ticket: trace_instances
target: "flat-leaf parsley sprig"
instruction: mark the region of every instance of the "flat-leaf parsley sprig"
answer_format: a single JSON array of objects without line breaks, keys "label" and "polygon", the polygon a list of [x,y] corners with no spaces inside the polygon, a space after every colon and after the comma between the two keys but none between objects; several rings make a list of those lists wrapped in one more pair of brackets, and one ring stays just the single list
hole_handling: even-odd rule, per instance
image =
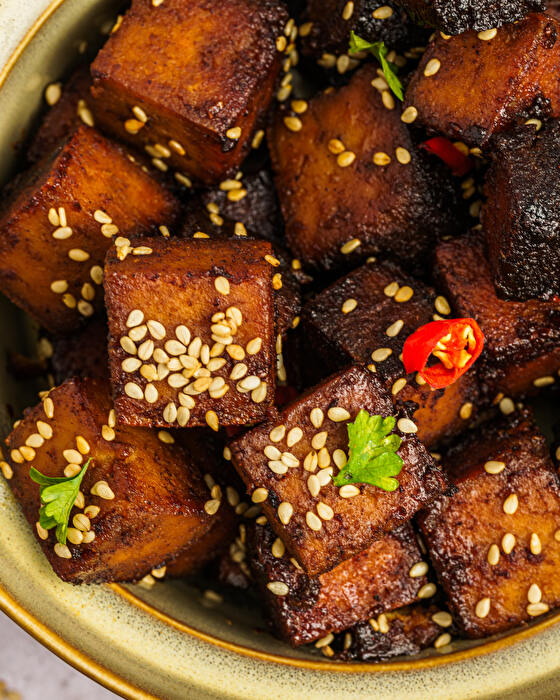
[{"label": "flat-leaf parsley sprig", "polygon": [[39,523],[46,531],[56,527],[56,539],[61,544],[66,544],[68,523],[71,510],[78,495],[83,478],[91,461],[91,457],[75,477],[47,477],[34,468],[30,469],[29,475],[32,480],[40,485],[40,494],[41,506],[39,512]]},{"label": "flat-leaf parsley sprig", "polygon": [[388,85],[399,100],[403,101],[403,88],[401,83],[396,74],[397,67],[392,63],[388,61],[386,57],[389,51],[383,41],[369,42],[358,36],[352,30],[350,40],[349,54],[352,54],[364,51],[368,51],[372,53],[379,62]]},{"label": "flat-leaf parsley sprig", "polygon": [[393,416],[383,418],[379,415],[371,415],[362,408],[358,414],[354,422],[347,425],[349,440],[349,455],[347,463],[340,471],[333,480],[334,485],[338,487],[348,483],[367,483],[378,487],[386,491],[395,491],[400,483],[394,477],[398,476],[403,466],[403,460],[396,453],[400,446],[402,441],[400,436],[391,432],[394,428],[396,420]]}]

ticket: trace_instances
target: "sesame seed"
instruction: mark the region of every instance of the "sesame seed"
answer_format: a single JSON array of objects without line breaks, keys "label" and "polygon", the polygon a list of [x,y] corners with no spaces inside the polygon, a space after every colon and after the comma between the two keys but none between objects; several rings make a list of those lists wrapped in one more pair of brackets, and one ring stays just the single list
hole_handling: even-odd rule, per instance
[{"label": "sesame seed", "polygon": [[394,396],[398,394],[407,385],[407,381],[406,378],[398,378],[393,384],[391,390],[392,395]]},{"label": "sesame seed", "polygon": [[505,500],[503,504],[503,510],[505,514],[513,515],[517,511],[518,505],[518,496],[514,493],[508,496]]},{"label": "sesame seed", "polygon": [[159,430],[157,434],[160,441],[166,444],[173,444],[175,441],[174,437],[167,431],[163,430]]},{"label": "sesame seed", "polygon": [[68,289],[68,282],[65,280],[56,280],[51,283],[50,287],[51,291],[57,294],[61,294],[65,293]]},{"label": "sesame seed", "polygon": [[279,460],[269,460],[268,465],[269,469],[274,473],[278,475],[282,475],[286,474],[288,470],[288,466]]},{"label": "sesame seed", "polygon": [[276,538],[271,547],[271,552],[275,558],[280,558],[284,555],[285,551],[285,546],[283,542],[280,538]]},{"label": "sesame seed", "polygon": [[222,502],[218,499],[211,499],[205,502],[204,507],[205,512],[209,515],[215,515],[218,511]]},{"label": "sesame seed", "polygon": [[476,605],[475,609],[475,613],[478,618],[486,618],[490,611],[491,605],[491,601],[489,597],[486,597],[479,600]]},{"label": "sesame seed", "polygon": [[554,536],[555,541],[560,542],[560,529],[555,531]]},{"label": "sesame seed", "polygon": [[392,353],[392,349],[388,348],[379,348],[372,352],[371,358],[375,362],[382,362],[386,360]]},{"label": "sesame seed", "polygon": [[144,398],[144,394],[142,388],[136,384],[132,382],[125,383],[124,390],[125,394],[131,398],[135,399],[140,400]]},{"label": "sesame seed", "polygon": [[73,232],[71,228],[67,226],[57,228],[52,234],[53,238],[59,240],[63,240],[67,239],[72,236]]},{"label": "sesame seed", "polygon": [[343,254],[349,254],[358,248],[361,244],[361,239],[353,238],[348,241],[341,246],[340,251]]},{"label": "sesame seed", "polygon": [[392,324],[387,328],[385,332],[387,336],[391,337],[395,337],[399,334],[402,329],[404,325],[403,320],[399,319]]},{"label": "sesame seed", "polygon": [[491,460],[485,463],[484,466],[485,471],[490,474],[498,474],[502,472],[505,468],[506,464],[504,462]]},{"label": "sesame seed", "polygon": [[144,319],[144,315],[142,311],[138,309],[135,309],[130,312],[127,318],[126,325],[129,329],[130,328],[138,326],[142,323]]},{"label": "sesame seed", "polygon": [[81,470],[81,466],[78,464],[68,464],[64,469],[64,476],[70,478],[71,478],[77,475]]},{"label": "sesame seed", "polygon": [[320,518],[314,513],[310,511],[306,511],[306,522],[309,528],[314,531],[318,531],[322,529],[322,523]]},{"label": "sesame seed", "polygon": [[542,546],[541,541],[537,533],[532,533],[530,540],[530,550],[532,554],[536,555],[540,554],[542,550]]},{"label": "sesame seed", "polygon": [[264,449],[264,453],[266,457],[270,460],[279,460],[281,456],[281,452],[278,448],[273,445],[267,445]]},{"label": "sesame seed", "polygon": [[396,147],[395,154],[398,162],[402,164],[406,164],[410,163],[411,159],[411,155],[409,151],[402,147]]},{"label": "sesame seed", "polygon": [[107,441],[111,441],[115,439],[116,435],[114,429],[111,427],[107,425],[103,425],[102,428],[102,435],[103,439]]},{"label": "sesame seed", "polygon": [[545,603],[540,602],[538,603],[531,603],[526,607],[527,613],[531,616],[538,616],[547,613],[549,610],[549,606]]},{"label": "sesame seed", "polygon": [[500,558],[500,554],[498,546],[496,544],[492,544],[488,551],[487,560],[490,565],[494,566],[498,564]]},{"label": "sesame seed", "polygon": [[405,285],[405,286],[399,288],[393,297],[395,301],[400,303],[405,302],[411,299],[415,291],[410,287]]},{"label": "sesame seed", "polygon": [[278,267],[280,264],[280,262],[275,256],[268,254],[264,256],[264,260],[270,264],[274,267]]},{"label": "sesame seed", "polygon": [[401,117],[401,121],[408,124],[413,123],[416,119],[418,115],[417,109],[413,106],[409,106],[402,112]]},{"label": "sesame seed", "polygon": [[270,433],[269,432],[269,437],[272,442],[280,442],[284,437],[286,430],[285,425],[279,425],[272,429]]},{"label": "sesame seed", "polygon": [[293,506],[288,502],[282,502],[278,507],[277,512],[280,520],[282,524],[287,525],[290,521],[293,514]]},{"label": "sesame seed", "polygon": [[46,415],[49,419],[52,419],[54,415],[54,404],[51,398],[49,397],[48,397],[44,399],[43,404],[43,408]]},{"label": "sesame seed", "polygon": [[435,649],[439,649],[450,644],[452,639],[450,633],[444,633],[439,636],[435,640],[433,645]]},{"label": "sesame seed", "polygon": [[417,597],[420,599],[426,599],[431,597],[436,594],[437,589],[436,585],[430,582],[422,586],[417,593]]},{"label": "sesame seed", "polygon": [[281,456],[281,460],[283,464],[284,464],[289,468],[295,468],[299,466],[300,462],[298,458],[291,453],[287,452],[283,452]]},{"label": "sesame seed", "polygon": [[215,411],[210,410],[206,412],[205,417],[206,422],[210,428],[216,432],[219,430],[219,420],[217,415]]},{"label": "sesame seed", "polygon": [[79,435],[76,438],[76,444],[79,452],[83,455],[88,454],[90,451],[90,446],[86,439],[83,436]]},{"label": "sesame seed", "polygon": [[345,409],[338,406],[336,406],[329,409],[327,414],[329,419],[334,422],[340,422],[344,421],[349,420],[351,416],[349,412]]},{"label": "sesame seed", "polygon": [[266,398],[268,390],[267,383],[262,381],[259,386],[251,392],[251,400],[256,403],[262,403]]},{"label": "sesame seed", "polygon": [[354,161],[356,157],[355,153],[349,151],[345,151],[337,156],[337,164],[341,167],[347,167],[351,165]]},{"label": "sesame seed", "polygon": [[473,408],[473,404],[470,402],[465,402],[461,407],[459,413],[460,418],[464,420],[468,420],[471,417]]},{"label": "sesame seed", "polygon": [[23,456],[21,452],[17,449],[12,449],[10,453],[10,456],[12,460],[16,463],[20,464],[24,462],[25,461]]},{"label": "sesame seed", "polygon": [[76,450],[72,449],[65,449],[62,454],[65,460],[70,463],[81,464],[83,460],[82,454]]},{"label": "sesame seed", "polygon": [[124,127],[127,132],[133,135],[137,134],[144,127],[144,123],[136,119],[127,119],[124,123]]},{"label": "sesame seed", "polygon": [[298,114],[301,114],[305,112],[308,108],[308,103],[304,100],[294,100],[291,102],[291,106],[292,110]]},{"label": "sesame seed", "polygon": [[250,355],[254,355],[261,351],[262,345],[262,338],[256,337],[247,343],[246,348],[246,352]]},{"label": "sesame seed", "polygon": [[340,469],[344,467],[347,462],[347,456],[345,452],[341,449],[336,449],[333,453],[333,460],[336,466]]},{"label": "sesame seed", "polygon": [[192,181],[184,174],[179,172],[175,172],[174,175],[175,178],[179,183],[188,188],[192,188]]},{"label": "sesame seed", "polygon": [[91,494],[99,497],[105,500],[112,500],[116,497],[114,493],[108,484],[105,480],[99,480],[91,487],[90,492]]},{"label": "sesame seed", "polygon": [[265,488],[256,488],[252,494],[251,499],[253,503],[261,503],[265,501],[268,497],[268,490]]},{"label": "sesame seed", "polygon": [[540,602],[542,598],[542,592],[539,586],[535,583],[532,583],[528,590],[527,597],[529,603],[535,604]]},{"label": "sesame seed", "polygon": [[391,93],[387,90],[383,90],[381,93],[381,96],[383,104],[386,109],[391,110],[395,108],[395,101]]},{"label": "sesame seed", "polygon": [[43,438],[47,440],[52,438],[53,434],[53,430],[51,426],[47,423],[39,420],[36,424],[38,432]]},{"label": "sesame seed", "polygon": [[408,434],[417,432],[418,428],[415,423],[411,420],[407,418],[400,418],[397,423],[397,428],[403,433]]},{"label": "sesame seed", "polygon": [[381,20],[390,18],[393,14],[393,9],[389,6],[385,5],[379,7],[373,11],[372,15],[374,19],[381,19]]},{"label": "sesame seed", "polygon": [[68,546],[57,542],[54,546],[54,551],[57,556],[61,558],[70,559],[73,557]]},{"label": "sesame seed", "polygon": [[328,150],[333,154],[336,155],[343,153],[345,151],[345,147],[342,141],[338,139],[330,139],[327,145]]},{"label": "sesame seed", "polygon": [[264,130],[258,130],[255,134],[252,141],[252,148],[257,150],[260,146],[263,140],[264,136],[265,135]]},{"label": "sesame seed", "polygon": [[346,300],[345,300],[341,308],[342,313],[347,314],[352,312],[357,307],[358,303],[356,299],[350,298]]},{"label": "sesame seed", "polygon": [[345,498],[351,498],[356,496],[360,494],[359,488],[352,484],[348,484],[340,487],[339,492],[340,497]]},{"label": "sesame seed", "polygon": [[158,391],[154,385],[150,383],[148,383],[145,388],[144,392],[146,401],[151,404],[155,403],[159,399],[159,395]]},{"label": "sesame seed", "polygon": [[497,34],[497,30],[498,29],[495,28],[483,31],[482,31],[477,34],[478,39],[482,40],[483,41],[489,41],[493,39]]},{"label": "sesame seed", "polygon": [[234,140],[238,140],[241,136],[241,128],[239,127],[232,127],[226,131],[226,135],[228,139]]},{"label": "sesame seed", "polygon": [[424,76],[429,77],[433,76],[440,70],[441,64],[437,57],[429,60],[425,67],[424,72]]},{"label": "sesame seed", "polygon": [[451,313],[451,310],[448,302],[446,298],[442,296],[437,296],[434,303],[435,308],[438,313],[443,315],[447,315]]},{"label": "sesame seed", "polygon": [[443,627],[447,627],[451,626],[453,621],[451,616],[448,612],[444,611],[439,611],[434,613],[431,618],[433,622],[435,622],[438,626]]},{"label": "sesame seed", "polygon": [[318,460],[317,453],[314,451],[310,451],[306,456],[304,460],[303,466],[306,471],[314,472],[317,468]]},{"label": "sesame seed", "polygon": [[543,376],[538,378],[533,381],[533,385],[538,388],[540,388],[548,386],[554,383],[556,379],[552,376]]},{"label": "sesame seed", "polygon": [[286,439],[288,447],[291,447],[296,444],[302,439],[303,435],[303,431],[299,427],[295,427],[289,431]]},{"label": "sesame seed", "polygon": [[317,505],[317,512],[322,520],[331,520],[334,516],[334,512],[332,508],[327,504],[323,502],[319,502]]},{"label": "sesame seed", "polygon": [[289,130],[293,132],[297,132],[301,130],[303,125],[301,120],[297,117],[291,116],[286,116],[283,121],[285,125]]},{"label": "sesame seed", "polygon": [[310,493],[313,498],[317,497],[321,489],[321,485],[318,478],[315,474],[311,474],[307,480],[307,486]]},{"label": "sesame seed", "polygon": [[515,546],[516,542],[515,536],[511,533],[506,533],[503,537],[501,543],[503,552],[506,554],[510,554],[513,550]]},{"label": "sesame seed", "polygon": [[391,161],[391,157],[387,153],[383,152],[376,152],[373,156],[373,163],[378,166],[382,167],[388,165]]},{"label": "sesame seed", "polygon": [[535,126],[536,131],[539,131],[542,127],[542,121],[538,119],[534,118],[525,121],[525,125],[531,125]]},{"label": "sesame seed", "polygon": [[63,295],[62,300],[65,305],[69,308],[75,308],[76,306],[76,301],[75,297],[71,294],[68,293]]},{"label": "sesame seed", "polygon": [[354,12],[354,4],[355,3],[350,0],[344,5],[342,12],[342,19],[346,21],[348,21],[352,16]]},{"label": "sesame seed", "polygon": [[273,276],[272,281],[272,285],[275,290],[278,290],[282,288],[282,278],[281,273],[277,273]]},{"label": "sesame seed", "polygon": [[500,411],[505,415],[509,415],[515,411],[515,405],[512,399],[508,397],[505,397],[500,400],[499,405]]},{"label": "sesame seed", "polygon": [[287,46],[287,41],[286,37],[282,35],[282,36],[277,37],[276,42],[276,47],[278,51],[283,52],[284,52]]},{"label": "sesame seed", "polygon": [[272,581],[267,583],[267,587],[274,595],[279,596],[284,596],[288,594],[289,590],[288,586],[284,583],[279,581]]},{"label": "sesame seed", "polygon": [[47,86],[45,90],[45,99],[48,105],[48,106],[52,106],[58,102],[62,94],[61,82],[52,83]]},{"label": "sesame seed", "polygon": [[220,276],[215,279],[214,284],[215,288],[220,294],[224,295],[228,295],[230,292],[230,285],[228,280],[224,276]]}]

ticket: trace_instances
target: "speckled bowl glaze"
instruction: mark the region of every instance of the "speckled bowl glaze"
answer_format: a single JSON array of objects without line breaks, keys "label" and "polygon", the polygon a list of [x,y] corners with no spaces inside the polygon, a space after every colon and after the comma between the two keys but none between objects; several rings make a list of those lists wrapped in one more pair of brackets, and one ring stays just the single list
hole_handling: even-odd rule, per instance
[{"label": "speckled bowl glaze", "polygon": [[[496,698],[556,698],[560,696],[560,614],[553,614],[530,626],[480,644],[455,642],[443,651],[430,650],[419,657],[380,664],[339,664],[305,650],[292,650],[263,631],[263,623],[242,594],[232,593],[221,606],[205,606],[200,588],[180,582],[159,583],[150,591],[137,586],[104,585],[75,587],[61,582],[51,571],[6,484],[0,478],[0,605],[13,619],[62,658],[116,692],[127,698],[203,699],[207,698],[310,699],[347,698],[437,699]],[[122,5],[114,0],[4,0],[0,4],[0,140],[3,156],[0,162],[0,180],[5,181],[17,164],[17,145],[32,127],[41,103],[44,86],[64,74],[87,45],[94,51],[101,40],[100,30]],[[3,358],[8,349],[29,350],[34,346],[34,329],[21,312],[0,297],[0,351]],[[4,362],[0,363],[0,434],[7,434],[12,417],[35,400],[36,386],[21,386],[7,374]]]}]

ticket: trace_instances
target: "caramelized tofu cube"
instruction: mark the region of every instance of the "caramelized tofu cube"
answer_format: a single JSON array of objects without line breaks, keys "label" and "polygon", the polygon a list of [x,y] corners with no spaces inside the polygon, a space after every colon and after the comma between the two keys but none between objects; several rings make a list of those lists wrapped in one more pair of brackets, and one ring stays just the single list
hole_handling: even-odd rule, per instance
[{"label": "caramelized tofu cube", "polygon": [[413,106],[418,112],[417,122],[429,128],[477,147],[486,147],[492,136],[511,127],[517,121],[540,115],[560,116],[560,87],[555,77],[560,69],[560,23],[546,14],[533,14],[522,21],[499,28],[493,39],[482,38],[472,31],[450,38],[444,38],[438,35],[428,48],[409,84],[405,97],[404,108]]},{"label": "caramelized tofu cube", "polygon": [[442,496],[422,512],[419,521],[429,553],[456,620],[468,637],[482,637],[502,631],[541,615],[560,603],[560,580],[557,573],[560,562],[560,542],[557,534],[560,521],[560,481],[551,461],[546,441],[525,412],[499,423],[486,426],[481,432],[470,436],[447,455],[444,466],[459,491],[452,497]]},{"label": "caramelized tofu cube", "polygon": [[404,8],[416,22],[433,26],[448,35],[455,35],[471,30],[478,32],[489,30],[523,19],[528,13],[545,9],[545,2],[540,0],[472,0],[410,0],[396,0],[397,4]]},{"label": "caramelized tofu cube", "polygon": [[267,525],[256,525],[250,539],[251,567],[278,636],[294,646],[315,641],[331,633],[338,632],[357,622],[415,601],[420,590],[426,583],[426,576],[410,576],[411,569],[422,560],[411,525],[403,525],[374,543],[368,548],[316,578],[310,578],[290,560],[283,543]]},{"label": "caramelized tofu cube", "polygon": [[95,318],[87,324],[70,335],[57,336],[52,339],[52,355],[50,359],[50,370],[53,376],[55,385],[59,385],[69,378],[76,377],[102,379],[109,383],[108,356],[107,340],[108,336],[108,329],[106,319],[102,318]]},{"label": "caramelized tofu cube", "polygon": [[520,300],[535,298],[548,300],[560,295],[560,123],[553,120],[537,133],[533,124],[495,138],[493,149],[493,163],[488,173],[485,188],[487,200],[482,211],[482,219],[491,270],[496,289],[501,297]]},{"label": "caramelized tofu cube", "polygon": [[477,232],[438,244],[435,255],[435,271],[440,283],[440,287],[449,300],[454,312],[460,317],[472,317],[478,322],[485,336],[485,348],[477,363],[479,378],[491,396],[511,404],[511,398],[534,392],[538,389],[555,383],[557,373],[560,368],[560,302],[532,300],[521,302],[500,300],[496,295],[489,266],[485,258],[482,238]]},{"label": "caramelized tofu cube", "polygon": [[431,447],[461,432],[475,415],[478,396],[478,383],[475,371],[466,373],[446,389],[434,390],[415,375],[406,375],[401,358],[404,342],[410,334],[442,313],[448,316],[450,311],[447,301],[425,285],[402,272],[397,266],[389,263],[370,263],[359,268],[339,280],[307,302],[302,313],[302,335],[305,345],[303,356],[308,360],[308,374],[316,380],[322,375],[339,370],[352,363],[364,363],[384,383],[398,409],[407,408],[418,429],[417,436],[426,446]]},{"label": "caramelized tofu cube", "polygon": [[178,210],[178,202],[158,183],[129,160],[119,146],[101,136],[94,130],[84,126],[75,131],[50,160],[33,166],[5,204],[0,219],[0,289],[15,303],[29,313],[50,331],[65,333],[75,329],[81,319],[89,317],[103,308],[102,282],[104,257],[114,235],[120,231],[135,235],[156,231],[158,225],[171,223]]},{"label": "caramelized tofu cube", "polygon": [[278,112],[269,139],[277,189],[285,222],[287,241],[293,253],[305,265],[316,265],[329,269],[335,266],[350,265],[371,255],[382,253],[398,257],[404,264],[422,266],[422,260],[439,234],[451,232],[453,219],[450,209],[454,196],[450,185],[414,145],[398,110],[385,108],[380,93],[370,84],[377,76],[375,65],[369,64],[356,71],[349,85],[311,99],[304,114],[295,115],[284,109]]},{"label": "caramelized tofu cube", "polygon": [[366,622],[361,622],[348,632],[351,638],[349,656],[360,661],[379,661],[406,655],[414,655],[433,644],[444,646],[451,638],[447,630],[452,623],[451,616],[447,612],[440,610],[435,606],[428,607],[418,604],[398,610],[387,612]]},{"label": "caramelized tofu cube", "polygon": [[271,245],[266,242],[248,240],[164,239],[144,239],[147,255],[129,254],[121,260],[120,249],[108,252],[105,270],[105,288],[110,334],[109,349],[111,377],[116,410],[120,421],[128,425],[184,427],[207,425],[211,427],[242,425],[263,419],[273,402],[275,385],[275,343]]},{"label": "caramelized tofu cube", "polygon": [[[212,517],[204,511],[208,493],[197,468],[179,447],[168,443],[173,440],[167,432],[158,437],[155,431],[133,429],[116,424],[107,385],[101,381],[76,379],[67,382],[49,392],[39,405],[29,410],[6,440],[13,477],[9,482],[53,569],[63,580],[78,583],[136,580],[163,563],[188,544],[194,542],[210,528]],[[54,530],[46,531],[36,525],[39,518],[39,486],[29,478],[30,465],[49,477],[74,476],[90,458],[90,463],[81,483],[81,492],[70,514],[68,541],[64,546],[56,542]]]},{"label": "caramelized tofu cube", "polygon": [[92,64],[96,119],[104,129],[139,148],[145,148],[163,168],[172,168],[208,183],[214,183],[237,168],[249,149],[255,124],[268,107],[283,57],[276,44],[277,38],[282,35],[288,17],[283,5],[275,0],[230,0],[226,3],[215,0],[166,0],[155,8],[150,0],[134,0],[117,31],[113,33]]},{"label": "caramelized tofu cube", "polygon": [[[291,553],[310,576],[321,574],[366,548],[385,534],[409,520],[415,512],[446,488],[445,479],[424,447],[413,434],[398,432],[403,438],[398,452],[404,463],[398,479],[400,486],[395,492],[388,492],[368,484],[346,485],[339,488],[334,486],[331,479],[347,460],[348,440],[347,425],[363,408],[372,415],[388,416],[394,413],[394,407],[388,394],[376,377],[360,367],[351,367],[314,388],[263,424],[233,441],[230,445],[234,464],[253,499],[259,499],[272,527]],[[397,423],[406,428],[409,423]]]},{"label": "caramelized tofu cube", "polygon": [[[55,103],[51,105],[43,118],[37,131],[33,138],[27,151],[27,159],[31,162],[36,162],[47,155],[76,129],[84,123],[89,126],[94,126],[94,117],[88,104],[92,102],[90,91],[91,85],[91,78],[88,65],[84,65],[75,70],[61,89],[60,97]],[[52,92],[57,90],[49,85],[46,90],[46,98],[51,99]]]}]

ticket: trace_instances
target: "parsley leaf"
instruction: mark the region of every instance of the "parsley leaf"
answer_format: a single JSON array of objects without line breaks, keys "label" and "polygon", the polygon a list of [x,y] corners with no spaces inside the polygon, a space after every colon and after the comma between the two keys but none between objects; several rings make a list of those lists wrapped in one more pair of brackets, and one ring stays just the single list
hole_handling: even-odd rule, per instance
[{"label": "parsley leaf", "polygon": [[380,63],[387,83],[392,91],[399,100],[403,101],[403,88],[401,83],[396,74],[397,67],[392,63],[387,61],[386,57],[389,52],[383,41],[379,41],[371,43],[361,38],[352,31],[351,33],[349,53],[351,54],[363,51],[370,51]]},{"label": "parsley leaf", "polygon": [[56,536],[59,544],[66,544],[67,530],[70,513],[78,494],[83,477],[91,461],[90,458],[75,477],[47,477],[34,468],[30,469],[29,475],[32,480],[40,485],[40,494],[41,506],[39,512],[39,524],[47,530],[56,527]]},{"label": "parsley leaf", "polygon": [[400,436],[391,432],[395,425],[395,418],[391,416],[384,419],[379,415],[371,415],[366,411],[361,409],[353,423],[348,424],[349,446],[349,458],[347,463],[340,471],[333,480],[334,485],[338,487],[348,483],[367,483],[378,487],[386,491],[395,491],[400,484],[394,477],[400,473],[404,462],[396,453],[402,442]]}]

